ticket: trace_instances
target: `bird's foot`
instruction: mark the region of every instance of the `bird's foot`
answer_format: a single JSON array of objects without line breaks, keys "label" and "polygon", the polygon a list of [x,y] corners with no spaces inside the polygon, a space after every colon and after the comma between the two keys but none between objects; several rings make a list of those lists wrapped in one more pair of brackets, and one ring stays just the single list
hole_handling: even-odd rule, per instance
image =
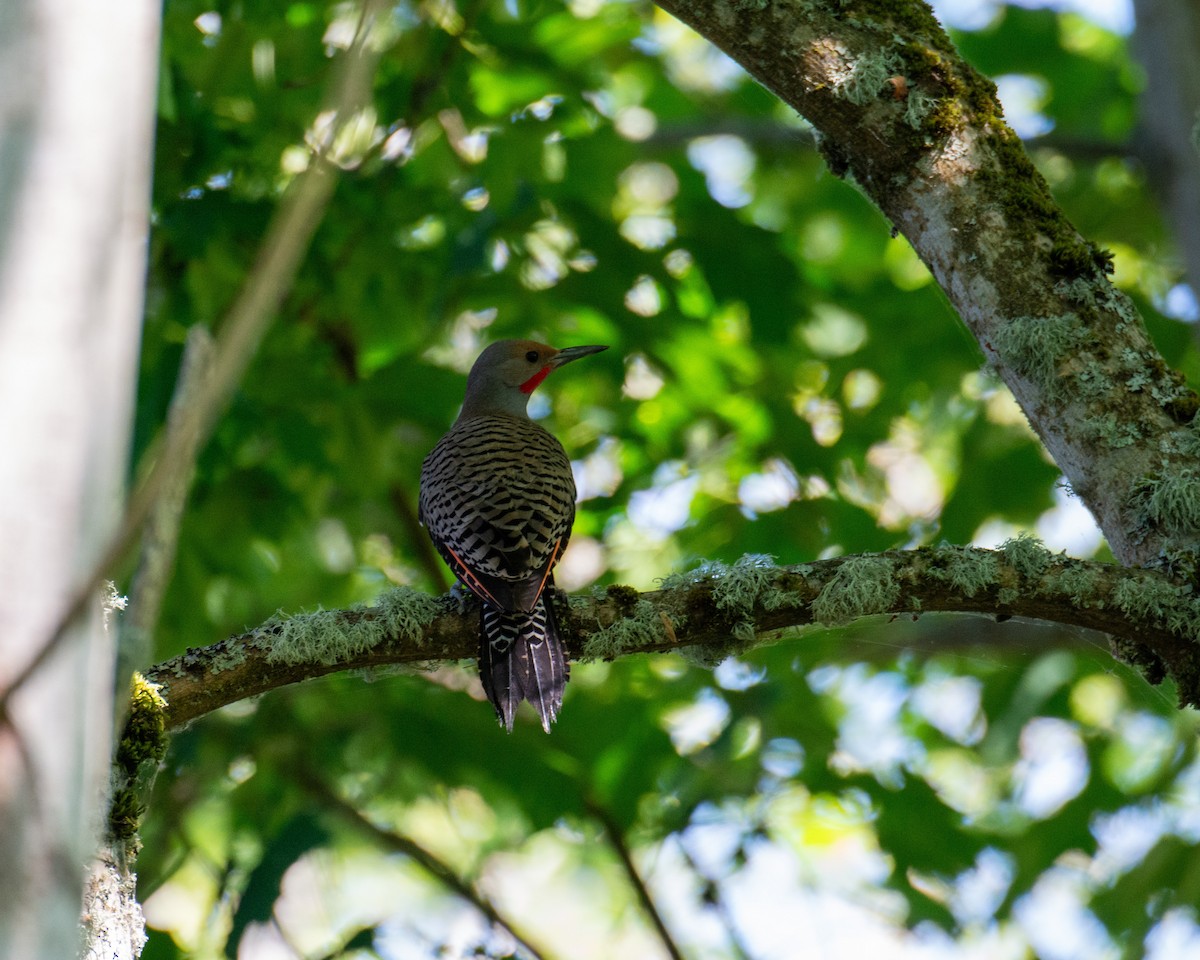
[{"label": "bird's foot", "polygon": [[474,601],[474,596],[466,586],[457,580],[452,586],[447,596],[456,604],[457,612],[461,615],[465,615]]}]

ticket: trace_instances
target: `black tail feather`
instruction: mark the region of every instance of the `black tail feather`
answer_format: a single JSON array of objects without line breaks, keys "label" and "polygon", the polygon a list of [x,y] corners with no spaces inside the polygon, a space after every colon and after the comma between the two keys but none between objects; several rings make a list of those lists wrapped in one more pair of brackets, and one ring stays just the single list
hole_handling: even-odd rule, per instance
[{"label": "black tail feather", "polygon": [[531,612],[505,612],[485,602],[482,606],[481,627],[480,674],[484,689],[502,724],[511,732],[517,708],[522,699],[530,701],[547,733],[561,706],[564,689],[569,675],[569,666],[564,653],[555,613],[544,594]]}]

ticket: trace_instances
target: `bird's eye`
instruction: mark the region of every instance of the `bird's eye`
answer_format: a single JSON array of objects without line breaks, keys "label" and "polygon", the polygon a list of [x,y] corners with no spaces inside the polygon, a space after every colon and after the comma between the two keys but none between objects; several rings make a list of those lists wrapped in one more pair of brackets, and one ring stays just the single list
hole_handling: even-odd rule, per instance
[{"label": "bird's eye", "polygon": [[534,350],[530,350],[525,354],[525,358],[528,362],[533,363],[537,362],[539,356],[538,352]]}]

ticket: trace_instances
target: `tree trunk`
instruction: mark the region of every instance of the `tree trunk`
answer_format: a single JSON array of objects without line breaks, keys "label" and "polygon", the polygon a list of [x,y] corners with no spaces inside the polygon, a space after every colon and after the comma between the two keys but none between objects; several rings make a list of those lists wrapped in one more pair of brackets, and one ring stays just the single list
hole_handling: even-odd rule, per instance
[{"label": "tree trunk", "polygon": [[143,293],[159,8],[148,0],[99,5],[68,0],[12,0],[0,7],[0,396],[0,581],[0,860],[0,955],[14,960],[74,957],[78,953],[80,903],[84,874],[100,828],[111,743],[114,646],[98,596],[71,622],[59,626],[115,525],[125,480]]}]

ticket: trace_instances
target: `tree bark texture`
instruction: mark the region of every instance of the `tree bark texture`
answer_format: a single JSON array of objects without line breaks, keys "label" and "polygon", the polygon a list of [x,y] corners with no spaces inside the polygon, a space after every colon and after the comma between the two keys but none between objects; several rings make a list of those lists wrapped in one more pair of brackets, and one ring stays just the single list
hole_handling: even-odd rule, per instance
[{"label": "tree bark texture", "polygon": [[[641,594],[629,587],[610,586],[603,597],[560,599],[559,617],[572,659],[609,659],[630,654],[674,651],[711,664],[755,646],[760,635],[812,624],[835,626],[868,616],[917,617],[932,613],[968,613],[1046,621],[1111,635],[1113,653],[1140,666],[1154,683],[1170,673],[1184,703],[1200,703],[1200,661],[1191,638],[1200,626],[1200,609],[1189,586],[1156,573],[1051,555],[1032,540],[1017,539],[998,551],[948,546],[837,558],[778,568],[766,558],[748,556],[735,565],[710,564],[693,573],[668,576],[661,590]],[[253,631],[156,665],[144,678],[159,696],[143,697],[133,716],[148,737],[141,754],[152,756],[164,731],[185,725],[220,707],[291,683],[350,669],[376,669],[401,664],[475,657],[479,651],[478,610],[461,611],[453,598],[436,599],[400,587],[381,597],[376,607],[315,613],[274,620]]]},{"label": "tree bark texture", "polygon": [[98,836],[111,746],[113,645],[98,597],[61,632],[58,623],[110,534],[119,511],[127,462],[144,282],[159,6],[146,0],[100,5],[69,0],[13,0],[0,6],[0,380],[0,581],[0,696],[0,945],[0,956],[14,960],[76,957],[84,873]]},{"label": "tree bark texture", "polygon": [[833,173],[852,178],[914,247],[976,338],[987,361],[999,372],[1077,495],[1090,507],[1119,561],[1141,565],[1168,551],[1193,550],[1200,530],[1200,478],[1192,469],[1198,449],[1192,426],[1198,398],[1162,360],[1129,300],[1107,282],[1111,262],[1066,220],[1014,134],[1004,123],[993,85],[960,57],[924,2],[912,0],[658,0],[658,5],[709,39],[814,125]]}]

